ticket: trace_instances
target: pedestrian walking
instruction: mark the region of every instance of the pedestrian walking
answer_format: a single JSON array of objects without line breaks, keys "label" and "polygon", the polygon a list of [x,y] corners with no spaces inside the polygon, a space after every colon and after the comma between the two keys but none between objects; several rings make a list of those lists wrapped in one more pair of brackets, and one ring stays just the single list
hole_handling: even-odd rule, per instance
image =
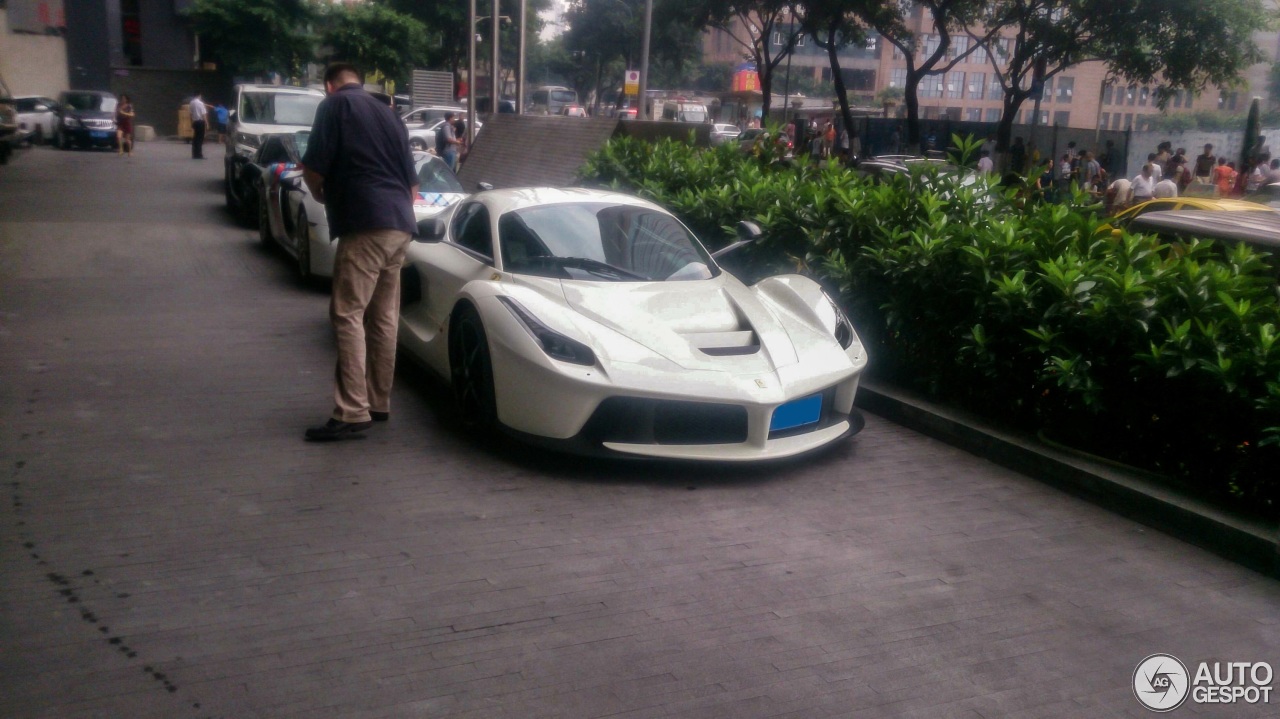
[{"label": "pedestrian walking", "polygon": [[116,112],[117,138],[117,154],[131,157],[134,139],[134,131],[133,122],[136,114],[129,95],[123,93],[118,100]]},{"label": "pedestrian walking", "polygon": [[189,114],[193,131],[192,146],[192,159],[203,159],[203,146],[206,129],[207,117],[207,108],[201,98],[201,93],[197,92],[189,102]]},{"label": "pedestrian walking", "polygon": [[325,205],[331,236],[339,238],[335,256],[330,311],[338,347],[333,412],[326,424],[308,429],[304,436],[311,441],[336,440],[368,429],[374,421],[387,421],[390,410],[390,395],[394,377],[401,269],[410,237],[416,229],[412,207],[419,186],[406,129],[392,110],[363,89],[358,71],[351,64],[335,63],[326,68],[324,80],[327,96],[318,107],[304,158],[304,180],[315,198]]},{"label": "pedestrian walking", "polygon": [[994,170],[994,164],[987,150],[984,149],[979,152],[980,157],[977,164],[977,171],[981,174],[991,174]]}]

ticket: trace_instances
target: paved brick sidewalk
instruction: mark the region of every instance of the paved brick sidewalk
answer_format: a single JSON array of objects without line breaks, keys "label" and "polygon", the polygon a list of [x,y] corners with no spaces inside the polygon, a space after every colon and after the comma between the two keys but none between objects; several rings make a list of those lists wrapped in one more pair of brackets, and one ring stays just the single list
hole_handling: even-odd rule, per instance
[{"label": "paved brick sidewalk", "polygon": [[[325,291],[298,287],[283,256],[261,249],[252,231],[232,227],[221,208],[220,161],[192,162],[183,146],[150,142],[130,162],[111,155],[32,150],[0,170],[0,465],[6,490],[0,522],[0,717],[337,718],[342,717],[1143,717],[1129,684],[1139,659],[1159,651],[1198,661],[1280,661],[1280,592],[1275,582],[873,416],[861,436],[833,452],[780,467],[746,469],[600,463],[476,440],[455,428],[439,384],[410,371],[397,383],[392,421],[361,440],[320,447],[301,442],[301,430],[326,416],[332,366]],[[1229,717],[1276,716],[1274,707],[1193,707],[1177,713]]]}]

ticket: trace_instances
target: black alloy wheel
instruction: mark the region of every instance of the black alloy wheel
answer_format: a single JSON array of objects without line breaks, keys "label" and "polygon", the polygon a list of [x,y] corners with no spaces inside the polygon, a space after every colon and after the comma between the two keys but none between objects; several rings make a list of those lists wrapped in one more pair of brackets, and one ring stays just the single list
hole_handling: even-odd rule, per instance
[{"label": "black alloy wheel", "polygon": [[488,429],[496,423],[496,404],[491,360],[485,331],[479,315],[473,307],[467,306],[456,312],[450,332],[450,371],[455,400],[463,421],[467,426]]},{"label": "black alloy wheel", "polygon": [[294,228],[294,238],[297,260],[297,268],[299,276],[304,282],[311,280],[314,275],[312,269],[310,238],[310,232],[305,208],[300,208]]}]

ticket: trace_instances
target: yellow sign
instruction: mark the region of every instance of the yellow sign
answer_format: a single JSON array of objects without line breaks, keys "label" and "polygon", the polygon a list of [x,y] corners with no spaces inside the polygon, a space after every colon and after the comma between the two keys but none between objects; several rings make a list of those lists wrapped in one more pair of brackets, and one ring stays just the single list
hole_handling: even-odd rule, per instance
[{"label": "yellow sign", "polygon": [[629,95],[638,95],[639,91],[639,71],[635,70],[627,70],[625,74],[624,94]]}]

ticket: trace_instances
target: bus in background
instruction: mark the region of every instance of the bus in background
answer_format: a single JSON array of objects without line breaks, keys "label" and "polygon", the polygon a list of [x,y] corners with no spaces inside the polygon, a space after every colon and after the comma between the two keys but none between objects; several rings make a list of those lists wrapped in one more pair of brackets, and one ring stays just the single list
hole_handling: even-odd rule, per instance
[{"label": "bus in background", "polygon": [[542,86],[533,91],[529,108],[529,114],[554,115],[560,115],[565,105],[578,105],[578,98],[575,91],[561,86]]},{"label": "bus in background", "polygon": [[700,123],[707,122],[708,114],[706,105],[702,103],[679,100],[668,100],[662,104],[661,120]]}]

